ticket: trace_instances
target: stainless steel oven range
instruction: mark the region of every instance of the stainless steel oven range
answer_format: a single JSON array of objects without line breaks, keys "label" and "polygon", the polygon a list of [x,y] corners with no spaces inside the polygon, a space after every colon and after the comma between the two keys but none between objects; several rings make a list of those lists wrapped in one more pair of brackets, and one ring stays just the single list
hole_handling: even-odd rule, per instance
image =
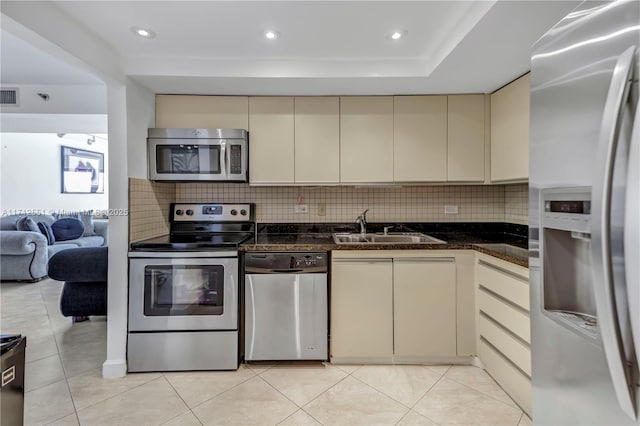
[{"label": "stainless steel oven range", "polygon": [[223,204],[219,203],[193,204],[175,203],[170,207],[170,235],[131,244],[129,282],[128,371],[232,370],[238,368],[238,348],[239,274],[237,247],[242,243],[255,237],[254,204]]}]

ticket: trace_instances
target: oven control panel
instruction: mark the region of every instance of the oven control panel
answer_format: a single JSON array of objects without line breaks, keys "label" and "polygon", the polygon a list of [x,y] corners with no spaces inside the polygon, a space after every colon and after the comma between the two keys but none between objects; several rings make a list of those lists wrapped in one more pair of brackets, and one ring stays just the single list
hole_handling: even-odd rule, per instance
[{"label": "oven control panel", "polygon": [[171,219],[173,222],[198,221],[227,221],[244,222],[253,220],[253,204],[227,204],[223,203],[217,204],[203,204],[181,203],[174,203],[171,208]]}]

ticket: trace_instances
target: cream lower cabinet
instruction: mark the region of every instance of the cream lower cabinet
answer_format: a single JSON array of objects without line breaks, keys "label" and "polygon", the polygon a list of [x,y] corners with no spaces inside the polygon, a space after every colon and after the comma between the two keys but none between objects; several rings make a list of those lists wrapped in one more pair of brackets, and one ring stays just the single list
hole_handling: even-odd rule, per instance
[{"label": "cream lower cabinet", "polygon": [[428,258],[395,258],[393,264],[394,345],[394,356],[404,358],[408,361],[425,357],[456,357],[456,265],[454,257],[430,257]]},{"label": "cream lower cabinet", "polygon": [[478,356],[489,373],[498,383],[523,409],[527,414],[531,415],[531,364],[528,269],[484,255],[478,255],[476,269]]},{"label": "cream lower cabinet", "polygon": [[393,266],[392,259],[336,259],[332,261],[331,282],[331,327],[330,336],[331,358],[336,361],[379,362],[386,363],[391,360],[393,353]]},{"label": "cream lower cabinet", "polygon": [[331,361],[336,362],[369,363],[416,363],[456,357],[456,266],[455,257],[424,256],[410,258],[397,252],[386,252],[387,258],[361,258],[363,252],[352,252],[355,258],[348,258],[350,252],[334,252],[331,277],[331,320],[330,343]]}]

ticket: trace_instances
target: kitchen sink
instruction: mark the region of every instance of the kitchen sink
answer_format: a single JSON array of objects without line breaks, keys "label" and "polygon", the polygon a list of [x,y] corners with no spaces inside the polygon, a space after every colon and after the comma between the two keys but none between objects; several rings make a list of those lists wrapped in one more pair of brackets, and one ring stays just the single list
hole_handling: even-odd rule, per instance
[{"label": "kitchen sink", "polygon": [[355,233],[343,234],[337,233],[333,235],[334,241],[338,244],[443,244],[446,242],[422,233],[399,233],[377,234],[369,233],[365,234]]}]

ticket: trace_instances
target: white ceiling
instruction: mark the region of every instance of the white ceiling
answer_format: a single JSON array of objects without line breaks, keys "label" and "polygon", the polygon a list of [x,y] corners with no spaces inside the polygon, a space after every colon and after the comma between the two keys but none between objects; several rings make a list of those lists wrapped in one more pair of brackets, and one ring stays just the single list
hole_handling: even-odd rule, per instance
[{"label": "white ceiling", "polygon": [[79,70],[35,47],[4,30],[0,30],[0,50],[1,54],[0,67],[0,83],[6,85],[100,85],[104,84],[98,78],[84,71]]},{"label": "white ceiling", "polygon": [[[55,6],[112,47],[121,59],[124,72],[156,93],[245,94],[373,94],[491,92],[528,70],[531,44],[577,5],[578,1],[146,1],[54,1]],[[129,31],[132,26],[149,28],[158,35],[153,39],[142,39]],[[387,38],[393,30],[408,30],[407,37],[395,42]],[[266,28],[280,31],[280,37],[272,42],[262,37]],[[3,69],[4,73],[5,46],[3,35]]]}]

